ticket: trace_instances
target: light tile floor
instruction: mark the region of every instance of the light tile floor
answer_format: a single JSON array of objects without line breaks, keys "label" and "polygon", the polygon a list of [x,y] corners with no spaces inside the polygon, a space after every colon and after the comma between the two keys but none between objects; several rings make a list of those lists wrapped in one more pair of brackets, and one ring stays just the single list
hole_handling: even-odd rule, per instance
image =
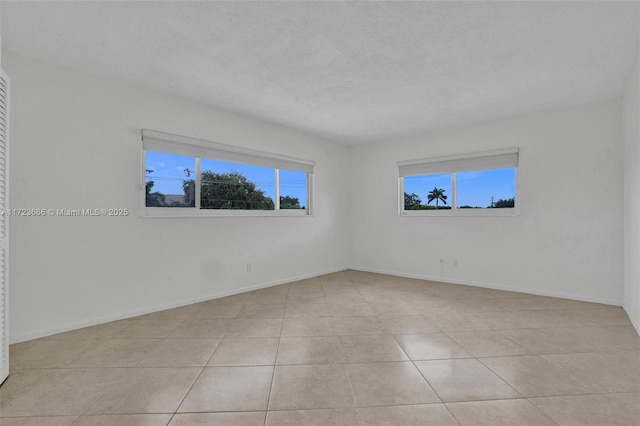
[{"label": "light tile floor", "polygon": [[342,272],[78,330],[14,345],[10,348],[11,376],[0,388],[0,426],[22,425],[81,426],[314,425],[361,426],[384,425],[640,425],[640,340],[624,311],[619,307],[352,271]]}]

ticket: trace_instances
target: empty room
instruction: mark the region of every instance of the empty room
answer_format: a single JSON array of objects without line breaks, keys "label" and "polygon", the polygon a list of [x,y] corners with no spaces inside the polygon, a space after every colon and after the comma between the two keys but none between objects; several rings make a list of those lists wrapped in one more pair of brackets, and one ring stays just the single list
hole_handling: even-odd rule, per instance
[{"label": "empty room", "polygon": [[640,2],[630,1],[38,1],[1,1],[0,12],[0,426],[222,426],[599,425],[640,425]]}]

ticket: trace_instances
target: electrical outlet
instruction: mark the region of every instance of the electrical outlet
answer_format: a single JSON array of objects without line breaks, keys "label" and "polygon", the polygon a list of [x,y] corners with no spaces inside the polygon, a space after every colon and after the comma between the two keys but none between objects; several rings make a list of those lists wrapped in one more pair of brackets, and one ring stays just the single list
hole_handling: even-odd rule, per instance
[{"label": "electrical outlet", "polygon": [[251,272],[252,267],[251,264],[248,263],[246,266],[246,270],[247,272]]},{"label": "electrical outlet", "polygon": [[444,258],[440,258],[439,260],[441,264],[444,264],[445,260]]}]

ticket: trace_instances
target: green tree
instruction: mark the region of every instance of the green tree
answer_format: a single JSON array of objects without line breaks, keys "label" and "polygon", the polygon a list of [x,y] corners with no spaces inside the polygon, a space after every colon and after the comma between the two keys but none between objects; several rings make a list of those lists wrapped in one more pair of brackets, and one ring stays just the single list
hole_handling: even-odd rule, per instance
[{"label": "green tree", "polygon": [[145,186],[146,194],[145,203],[146,207],[160,207],[165,205],[165,195],[159,192],[151,192],[155,182],[151,180],[146,182]]},{"label": "green tree", "polygon": [[447,200],[448,196],[444,195],[445,191],[444,189],[440,189],[436,187],[434,187],[434,189],[428,193],[428,204],[435,200],[436,204],[436,209],[440,208],[439,207],[438,205],[439,201],[441,201],[445,204],[447,204],[446,200]]},{"label": "green tree", "polygon": [[281,196],[280,199],[280,208],[283,209],[302,209],[305,207],[300,205],[300,201],[297,197],[285,196]]},{"label": "green tree", "polygon": [[515,204],[515,198],[510,198],[506,199],[500,199],[494,202],[492,207],[495,208],[514,208]]},{"label": "green tree", "polygon": [[419,209],[419,208],[421,204],[421,200],[418,195],[414,193],[409,194],[405,192],[404,193],[404,209],[407,210],[414,210]]},{"label": "green tree", "polygon": [[[209,170],[201,172],[201,197],[200,201],[202,209],[232,209],[255,210],[273,210],[275,207],[273,200],[265,195],[264,191],[257,188],[255,183],[249,180],[240,173],[235,171],[228,173],[218,173]],[[192,181],[184,181],[183,186],[186,196],[190,199],[189,191],[193,188]]]}]

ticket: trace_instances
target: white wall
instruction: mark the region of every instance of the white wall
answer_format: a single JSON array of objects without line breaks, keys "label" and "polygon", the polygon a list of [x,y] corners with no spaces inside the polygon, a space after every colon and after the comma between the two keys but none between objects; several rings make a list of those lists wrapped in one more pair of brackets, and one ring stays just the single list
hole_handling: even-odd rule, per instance
[{"label": "white wall", "polygon": [[624,306],[637,331],[640,332],[640,105],[639,95],[640,91],[640,62],[636,62],[636,66],[624,92],[624,114],[623,118],[624,128],[624,231]]},{"label": "white wall", "polygon": [[[476,125],[440,131],[352,148],[351,190],[353,199],[351,223],[352,231],[351,260],[353,268],[432,279],[622,305],[623,296],[622,203],[622,113],[620,99],[569,108],[544,111]],[[397,161],[510,147],[520,147],[519,177],[521,214],[516,217],[398,217]],[[458,267],[453,266],[453,259],[458,259]],[[439,258],[446,259],[443,268]]]},{"label": "white wall", "polygon": [[[11,204],[13,208],[127,208],[133,213],[127,218],[55,217],[13,218],[11,233],[11,342],[15,342],[91,324],[302,277],[343,269],[348,256],[349,152],[345,147],[272,125],[182,100],[103,80],[5,52],[2,61],[12,83],[12,113]],[[315,160],[315,215],[311,217],[140,218],[139,214],[140,196],[140,128],[163,131]],[[252,273],[246,271],[246,263],[252,263]]]}]

